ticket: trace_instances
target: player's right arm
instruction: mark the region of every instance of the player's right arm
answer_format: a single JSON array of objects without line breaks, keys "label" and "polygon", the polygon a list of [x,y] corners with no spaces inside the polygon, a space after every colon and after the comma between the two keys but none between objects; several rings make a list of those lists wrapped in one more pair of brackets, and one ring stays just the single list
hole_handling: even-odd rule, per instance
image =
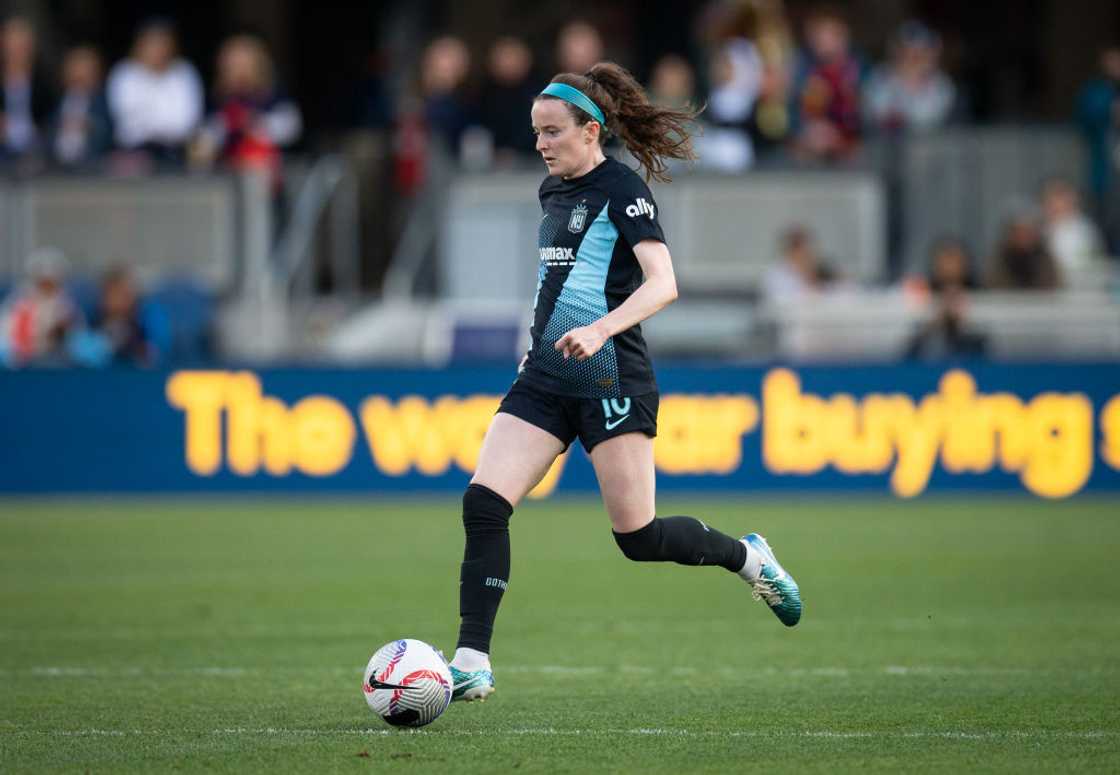
[{"label": "player's right arm", "polygon": [[633,251],[645,277],[641,285],[618,307],[590,325],[571,330],[557,341],[555,348],[563,353],[565,358],[574,357],[579,361],[593,356],[609,338],[642,322],[676,300],[678,293],[670,253],[664,242],[654,239],[645,239],[634,246]]}]

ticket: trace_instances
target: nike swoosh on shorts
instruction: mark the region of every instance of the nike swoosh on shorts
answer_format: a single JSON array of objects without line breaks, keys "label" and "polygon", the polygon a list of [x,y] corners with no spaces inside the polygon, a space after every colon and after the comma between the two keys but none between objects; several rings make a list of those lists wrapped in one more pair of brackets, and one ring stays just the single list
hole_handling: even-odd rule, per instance
[{"label": "nike swoosh on shorts", "polygon": [[620,424],[629,418],[629,415],[626,415],[613,422],[608,420],[605,424],[605,430],[612,430]]}]

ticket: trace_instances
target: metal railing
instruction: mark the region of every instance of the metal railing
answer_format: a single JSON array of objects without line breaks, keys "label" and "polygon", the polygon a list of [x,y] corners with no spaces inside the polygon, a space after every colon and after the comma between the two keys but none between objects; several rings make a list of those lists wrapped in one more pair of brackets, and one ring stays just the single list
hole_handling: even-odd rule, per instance
[{"label": "metal railing", "polygon": [[271,269],[281,287],[296,295],[307,296],[313,293],[313,277],[316,240],[324,216],[327,220],[328,262],[335,292],[350,295],[358,293],[360,270],[357,226],[358,210],[356,182],[344,159],[335,155],[326,155],[315,161],[296,192],[287,224],[276,243],[271,257]]}]

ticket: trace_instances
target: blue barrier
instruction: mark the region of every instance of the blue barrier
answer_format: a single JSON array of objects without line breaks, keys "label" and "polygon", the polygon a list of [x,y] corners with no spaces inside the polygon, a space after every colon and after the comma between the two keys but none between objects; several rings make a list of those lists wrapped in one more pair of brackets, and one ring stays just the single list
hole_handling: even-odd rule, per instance
[{"label": "blue barrier", "polygon": [[[458,491],[468,482],[488,420],[513,377],[511,368],[467,367],[438,371],[301,369],[167,371],[19,371],[0,374],[0,424],[4,436],[0,493],[311,491],[351,492]],[[783,491],[860,489],[912,496],[929,491],[1024,489],[1044,497],[1065,497],[1081,491],[1120,491],[1120,366],[1113,364],[975,365],[958,366],[809,367],[805,368],[663,367],[658,371],[662,397],[655,454],[661,490]],[[583,450],[574,449],[557,462],[533,495],[595,489],[594,474]]]}]

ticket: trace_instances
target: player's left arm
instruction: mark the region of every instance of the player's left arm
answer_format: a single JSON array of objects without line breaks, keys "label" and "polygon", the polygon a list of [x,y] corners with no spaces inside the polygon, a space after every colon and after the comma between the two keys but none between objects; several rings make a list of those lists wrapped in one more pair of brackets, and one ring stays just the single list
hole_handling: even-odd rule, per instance
[{"label": "player's left arm", "polygon": [[645,280],[622,304],[590,325],[572,329],[557,341],[555,348],[563,353],[565,359],[571,357],[582,360],[592,357],[609,338],[638,324],[650,317],[678,298],[675,276],[669,251],[665,243],[655,239],[645,239],[634,246],[633,252],[644,273]]}]

